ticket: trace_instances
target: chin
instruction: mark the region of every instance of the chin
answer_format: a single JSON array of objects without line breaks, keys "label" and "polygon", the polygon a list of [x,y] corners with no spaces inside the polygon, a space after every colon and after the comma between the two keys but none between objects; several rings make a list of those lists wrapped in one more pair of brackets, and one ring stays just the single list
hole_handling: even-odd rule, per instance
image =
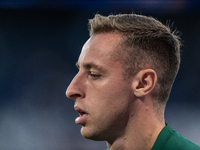
[{"label": "chin", "polygon": [[90,129],[86,127],[82,127],[81,130],[81,134],[84,138],[96,141],[104,141],[105,140],[102,136],[102,135],[98,130],[98,132],[93,129]]}]

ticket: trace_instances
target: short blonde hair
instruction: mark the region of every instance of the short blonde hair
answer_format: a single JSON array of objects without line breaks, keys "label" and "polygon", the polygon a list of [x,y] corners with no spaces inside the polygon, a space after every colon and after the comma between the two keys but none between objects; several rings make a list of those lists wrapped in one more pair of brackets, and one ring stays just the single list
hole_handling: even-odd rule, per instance
[{"label": "short blonde hair", "polygon": [[181,44],[180,39],[176,32],[172,32],[169,27],[164,25],[159,21],[151,17],[141,15],[133,14],[128,14],[110,15],[106,17],[98,14],[96,14],[94,18],[89,20],[89,26],[90,36],[101,33],[112,32],[117,32],[121,35],[123,40],[119,45],[120,48],[116,49],[115,57],[119,58],[120,61],[122,61],[122,65],[124,65],[124,77],[127,78],[135,74],[147,65],[156,71],[158,77],[158,81],[155,88],[154,95],[155,99],[162,103],[166,103],[168,99],[174,80],[178,72],[180,64],[180,48]]}]

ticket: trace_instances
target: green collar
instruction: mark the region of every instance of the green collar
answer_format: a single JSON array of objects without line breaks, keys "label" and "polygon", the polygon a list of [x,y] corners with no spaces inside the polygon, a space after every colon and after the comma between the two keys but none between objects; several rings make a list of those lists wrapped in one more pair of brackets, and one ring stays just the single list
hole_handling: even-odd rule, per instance
[{"label": "green collar", "polygon": [[165,144],[167,140],[168,142],[168,140],[173,132],[173,131],[169,125],[167,123],[166,126],[163,128],[158,136],[158,137],[154,145],[151,150],[160,150],[164,149],[165,145],[164,142]]}]

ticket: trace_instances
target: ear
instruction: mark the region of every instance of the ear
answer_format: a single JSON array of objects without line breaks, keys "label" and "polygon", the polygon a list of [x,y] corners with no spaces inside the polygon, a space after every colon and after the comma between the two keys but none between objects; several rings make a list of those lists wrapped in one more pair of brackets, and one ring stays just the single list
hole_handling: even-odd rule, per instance
[{"label": "ear", "polygon": [[155,71],[151,69],[146,69],[139,71],[135,76],[133,82],[132,81],[132,86],[135,96],[140,97],[146,96],[148,94],[153,90],[156,84],[157,80],[157,75]]}]

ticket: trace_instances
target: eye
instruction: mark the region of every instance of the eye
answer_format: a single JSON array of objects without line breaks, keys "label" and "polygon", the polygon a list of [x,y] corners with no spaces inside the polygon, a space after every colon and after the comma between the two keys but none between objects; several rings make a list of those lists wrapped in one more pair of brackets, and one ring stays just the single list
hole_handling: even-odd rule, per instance
[{"label": "eye", "polygon": [[101,75],[93,72],[90,72],[89,75],[91,78],[95,80],[101,77]]}]

